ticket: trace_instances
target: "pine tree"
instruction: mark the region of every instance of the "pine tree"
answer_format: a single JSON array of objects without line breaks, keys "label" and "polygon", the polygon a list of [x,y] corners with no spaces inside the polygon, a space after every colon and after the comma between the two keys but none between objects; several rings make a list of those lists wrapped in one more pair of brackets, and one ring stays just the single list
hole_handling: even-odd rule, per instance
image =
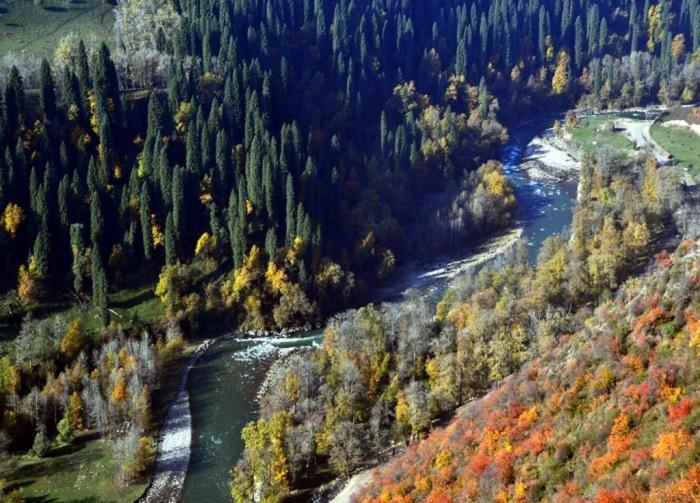
[{"label": "pine tree", "polygon": [[184,201],[185,185],[184,172],[183,168],[176,166],[173,172],[172,195],[172,209],[173,221],[176,241],[182,245],[188,235],[187,218]]},{"label": "pine tree", "polygon": [[291,246],[296,235],[296,203],[294,190],[294,186],[291,174],[288,174],[286,181],[286,189],[285,193],[286,201],[286,216],[285,220],[286,224],[285,243],[287,247]]},{"label": "pine tree", "polygon": [[78,46],[78,56],[76,72],[79,85],[79,90],[82,101],[82,108],[85,112],[88,109],[87,104],[87,98],[88,92],[91,87],[91,81],[89,69],[88,55],[83,40],[81,39]]},{"label": "pine tree", "polygon": [[173,216],[172,212],[168,212],[166,219],[165,232],[165,261],[166,265],[174,265],[177,259],[176,242],[176,235]]},{"label": "pine tree", "polygon": [[25,99],[23,82],[17,67],[13,66],[10,72],[10,75],[6,85],[4,97],[5,119],[5,128],[13,138],[17,129],[23,122],[23,118],[25,106]]},{"label": "pine tree", "polygon": [[47,60],[43,59],[41,64],[40,73],[40,105],[44,113],[45,119],[50,121],[56,116],[56,104],[55,85],[51,68]]},{"label": "pine tree", "polygon": [[583,37],[584,37],[582,20],[580,16],[577,16],[575,23],[575,48],[574,52],[575,58],[575,64],[576,68],[580,70],[584,64],[584,56]]},{"label": "pine tree", "polygon": [[104,218],[102,206],[101,195],[96,189],[90,196],[90,238],[92,242],[98,244],[103,243],[104,233]]},{"label": "pine tree", "polygon": [[151,203],[150,192],[147,182],[141,185],[139,204],[139,209],[140,221],[142,232],[143,251],[145,260],[150,262],[152,260],[153,248],[153,239],[151,225]]},{"label": "pine tree", "polygon": [[[237,269],[243,265],[244,257],[248,250],[247,233],[247,200],[243,184],[240,183],[235,201],[237,206],[235,218],[229,221],[229,227],[231,234],[231,242],[234,265]],[[234,199],[231,197],[230,202]]]},{"label": "pine tree", "polygon": [[103,260],[99,244],[93,241],[92,252],[92,265],[91,269],[92,281],[92,301],[93,305],[97,311],[98,317],[105,327],[109,322],[109,316],[107,292],[107,279],[103,263]]},{"label": "pine tree", "polygon": [[44,221],[41,225],[34,242],[33,253],[33,263],[35,264],[35,268],[36,277],[42,280],[47,280],[49,275],[50,251],[48,224]]},{"label": "pine tree", "polygon": [[83,224],[79,223],[75,223],[70,226],[70,244],[73,257],[72,264],[73,287],[76,293],[82,294],[84,290],[84,283],[83,268],[85,253],[85,249],[83,233]]}]

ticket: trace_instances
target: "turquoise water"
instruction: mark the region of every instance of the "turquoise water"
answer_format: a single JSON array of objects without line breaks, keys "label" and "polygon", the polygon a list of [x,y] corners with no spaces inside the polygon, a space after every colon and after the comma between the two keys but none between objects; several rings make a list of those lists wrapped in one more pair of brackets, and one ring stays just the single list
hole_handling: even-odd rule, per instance
[{"label": "turquoise water", "polygon": [[[190,373],[189,386],[193,424],[193,444],[191,461],[184,488],[183,501],[187,503],[221,503],[230,501],[229,472],[241,455],[244,446],[240,436],[242,428],[247,422],[256,418],[258,408],[256,394],[276,354],[276,348],[311,346],[319,342],[322,335],[318,331],[302,334],[300,338],[288,340],[265,340],[245,341],[230,339],[218,342],[209,349]],[[552,124],[553,119],[514,130],[503,155],[504,170],[513,184],[519,205],[515,216],[516,224],[524,228],[524,233],[529,242],[530,258],[534,259],[544,239],[565,229],[570,223],[576,196],[576,183],[534,182],[518,166],[527,145],[535,136]],[[425,264],[415,270],[413,284],[420,293],[437,299],[450,282],[448,277],[425,273],[450,267],[450,261],[443,261],[431,264]],[[466,257],[462,256],[449,259],[458,262]],[[425,277],[435,278],[427,283]],[[396,297],[400,298],[403,287]]]},{"label": "turquoise water", "polygon": [[553,123],[553,118],[545,123],[541,122],[511,131],[510,140],[502,156],[504,171],[513,185],[518,207],[515,216],[515,225],[523,228],[528,245],[530,259],[533,263],[544,240],[565,230],[570,225],[577,194],[577,180],[563,181],[554,180],[536,181],[529,178],[526,172],[522,171],[519,165],[526,148],[532,139]]},{"label": "turquoise water", "polygon": [[279,348],[311,346],[321,340],[320,331],[305,333],[303,338],[280,340],[276,339],[248,341],[228,339],[217,342],[205,353],[190,373],[188,386],[193,423],[193,449],[183,494],[183,501],[196,503],[230,502],[229,477],[228,472],[235,464],[244,448],[240,433],[247,422],[256,418],[257,409],[256,394]]}]

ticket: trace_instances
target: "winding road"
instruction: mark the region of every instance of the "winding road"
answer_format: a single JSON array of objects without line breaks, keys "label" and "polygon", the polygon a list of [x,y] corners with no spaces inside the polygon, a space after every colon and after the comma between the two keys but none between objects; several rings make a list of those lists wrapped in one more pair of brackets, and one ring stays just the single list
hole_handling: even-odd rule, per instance
[{"label": "winding road", "polygon": [[638,149],[646,149],[655,157],[658,163],[665,164],[670,161],[669,154],[652,139],[650,131],[651,127],[655,122],[650,120],[639,121],[624,120],[619,123],[624,125],[626,134],[636,145]]}]

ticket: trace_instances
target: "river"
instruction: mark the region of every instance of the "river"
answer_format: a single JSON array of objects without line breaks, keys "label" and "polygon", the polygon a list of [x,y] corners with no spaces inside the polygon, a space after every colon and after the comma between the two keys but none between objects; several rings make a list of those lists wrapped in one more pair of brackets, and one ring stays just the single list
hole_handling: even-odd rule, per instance
[{"label": "river", "polygon": [[[240,457],[244,446],[240,437],[242,428],[247,422],[256,418],[258,407],[256,400],[257,391],[278,352],[278,348],[312,346],[322,339],[320,331],[313,331],[295,339],[272,339],[249,341],[228,339],[217,342],[205,353],[190,373],[188,388],[190,395],[193,426],[193,444],[189,468],[183,491],[183,501],[187,503],[230,503],[229,471]],[[554,118],[527,125],[511,131],[511,137],[503,153],[504,170],[514,187],[518,208],[514,217],[514,227],[521,227],[528,242],[530,259],[534,260],[544,239],[560,232],[570,224],[576,197],[576,183],[552,181],[534,182],[519,167],[524,151],[531,140],[552,124]],[[408,286],[418,290],[420,294],[436,299],[444,292],[454,275],[473,251],[469,248],[460,255],[430,263],[414,265],[404,277],[396,280],[394,289],[399,295],[390,296],[397,299]]]}]

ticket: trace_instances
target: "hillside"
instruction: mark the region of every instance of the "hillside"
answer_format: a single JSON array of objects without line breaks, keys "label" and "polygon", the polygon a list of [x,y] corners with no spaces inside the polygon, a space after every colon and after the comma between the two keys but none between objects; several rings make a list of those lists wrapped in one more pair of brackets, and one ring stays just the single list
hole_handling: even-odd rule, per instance
[{"label": "hillside", "polygon": [[561,337],[558,344],[508,379],[483,398],[464,406],[447,428],[435,431],[425,440],[410,447],[406,453],[374,474],[374,480],[357,501],[365,502],[412,501],[505,501],[696,502],[700,493],[700,391],[700,243],[685,240],[674,255],[658,254],[651,272],[628,281],[611,300],[601,305],[570,335]]}]

